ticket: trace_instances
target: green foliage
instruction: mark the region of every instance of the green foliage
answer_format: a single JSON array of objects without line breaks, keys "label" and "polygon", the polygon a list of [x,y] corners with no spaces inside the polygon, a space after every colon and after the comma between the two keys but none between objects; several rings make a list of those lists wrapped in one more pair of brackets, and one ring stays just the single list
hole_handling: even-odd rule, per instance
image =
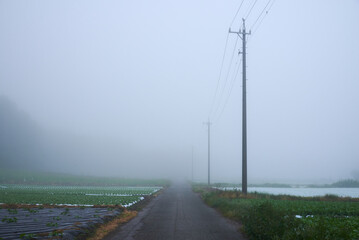
[{"label": "green foliage", "polygon": [[333,187],[337,187],[342,188],[340,187],[349,188],[358,188],[359,186],[359,182],[358,180],[348,179],[347,180],[343,180],[336,182],[330,185]]},{"label": "green foliage", "polygon": [[245,234],[251,239],[262,239],[275,240],[279,239],[288,240],[296,239],[300,240],[309,239],[317,240],[334,239],[359,239],[359,204],[358,199],[350,199],[331,196],[327,196],[323,198],[303,198],[299,197],[291,198],[288,196],[278,196],[262,194],[249,194],[246,196],[237,191],[224,191],[201,188],[201,196],[207,204],[219,210],[225,216],[242,223]]},{"label": "green foliage", "polygon": [[20,233],[20,238],[23,239],[34,239],[38,236],[35,234],[30,234],[22,233],[21,235]]},{"label": "green foliage", "polygon": [[17,222],[17,218],[15,217],[10,218],[12,217],[6,217],[2,219],[2,222],[11,223],[16,223]]},{"label": "green foliage", "polygon": [[83,176],[79,176],[68,174],[55,173],[45,172],[40,172],[26,171],[6,169],[0,168],[0,184],[17,184],[46,185],[69,186],[166,186],[170,184],[169,180],[163,179],[133,179],[117,178],[103,177]]},{"label": "green foliage", "polygon": [[61,215],[64,215],[65,216],[69,214],[69,210],[70,209],[66,208],[65,209],[62,213],[61,211]]},{"label": "green foliage", "polygon": [[50,222],[46,224],[46,226],[51,227],[57,227],[58,225],[58,223],[54,222]]},{"label": "green foliage", "polygon": [[37,213],[38,211],[39,210],[29,208],[25,208],[25,210],[29,211],[31,213]]},{"label": "green foliage", "polygon": [[8,212],[11,214],[17,214],[18,213],[17,209],[8,209]]},{"label": "green foliage", "polygon": [[359,239],[359,217],[341,217],[321,216],[317,216],[309,217],[303,218],[300,225],[296,230],[297,239],[313,239],[320,240],[343,239]]},{"label": "green foliage", "polygon": [[244,226],[244,230],[251,238],[256,239],[282,239],[287,230],[295,228],[298,224],[298,220],[292,216],[287,215],[285,211],[279,209],[275,209],[273,205],[268,200],[258,205],[248,206],[242,214],[241,218],[243,222]]},{"label": "green foliage", "polygon": [[51,237],[62,237],[63,235],[63,233],[61,231],[55,230],[51,232],[50,232],[48,236]]},{"label": "green foliage", "polygon": [[319,188],[359,188],[359,180],[349,179],[345,179],[347,180],[341,180],[331,184],[320,185],[316,185],[314,184],[308,185],[308,187]]},{"label": "green foliage", "polygon": [[[140,200],[143,195],[149,195],[159,190],[159,187],[126,187],[118,186],[120,187],[110,186],[105,187],[95,186],[55,186],[43,185],[39,186],[29,185],[7,184],[0,188],[0,202],[10,204],[66,204],[89,205],[126,205]],[[41,205],[39,209],[44,208]],[[8,210],[12,212],[17,210]],[[33,210],[29,210],[30,213]]]}]

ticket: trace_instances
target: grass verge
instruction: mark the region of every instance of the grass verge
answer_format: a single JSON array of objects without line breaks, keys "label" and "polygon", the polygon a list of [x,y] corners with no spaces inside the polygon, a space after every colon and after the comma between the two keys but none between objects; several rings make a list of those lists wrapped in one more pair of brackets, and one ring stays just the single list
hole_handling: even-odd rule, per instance
[{"label": "grass verge", "polygon": [[137,211],[132,211],[125,209],[119,216],[108,222],[100,226],[96,229],[91,237],[87,238],[87,240],[98,240],[102,239],[108,234],[118,228],[118,226],[125,223],[129,221],[133,218],[137,216]]},{"label": "grass verge", "polygon": [[323,240],[342,239],[346,240],[359,239],[359,199],[351,198],[342,198],[330,195],[322,197],[296,197],[284,195],[257,194],[251,194],[245,195],[238,191],[223,191],[194,185],[193,190],[199,193],[205,202],[210,206],[220,211],[224,216],[241,223],[242,227],[241,231],[250,239],[266,239],[270,240],[285,239],[314,239]]}]

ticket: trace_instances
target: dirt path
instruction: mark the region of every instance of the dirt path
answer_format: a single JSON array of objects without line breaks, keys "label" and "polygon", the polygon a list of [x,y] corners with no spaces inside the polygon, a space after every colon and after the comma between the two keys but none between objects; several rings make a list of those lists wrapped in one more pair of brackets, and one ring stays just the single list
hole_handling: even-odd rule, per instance
[{"label": "dirt path", "polygon": [[136,217],[116,231],[108,236],[105,240],[124,239],[144,239],[148,240],[155,239],[204,239],[208,240],[213,239],[246,239],[237,230],[237,226],[230,222],[213,209],[204,204],[202,200],[193,192],[188,184],[174,184],[146,206]]}]

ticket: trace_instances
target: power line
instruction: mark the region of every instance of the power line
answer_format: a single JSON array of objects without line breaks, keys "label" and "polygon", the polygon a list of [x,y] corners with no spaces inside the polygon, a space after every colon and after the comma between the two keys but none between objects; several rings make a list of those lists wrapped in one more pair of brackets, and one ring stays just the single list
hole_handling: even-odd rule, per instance
[{"label": "power line", "polygon": [[220,119],[226,107],[228,101],[231,95],[233,88],[235,84],[238,73],[241,65],[242,59],[241,59],[236,71],[236,72],[231,82],[229,93],[230,94],[228,94],[223,107],[222,110],[219,115],[215,122],[219,122]]},{"label": "power line", "polygon": [[259,23],[255,29],[253,31],[252,36],[253,38],[253,36],[257,31],[261,25],[263,21],[270,11],[272,7],[274,4],[275,0],[273,0],[271,5],[269,6],[268,10],[266,10],[265,14],[261,19]]},{"label": "power line", "polygon": [[[229,75],[231,70],[235,49],[237,44],[238,38],[236,40],[235,48],[234,48],[228,69],[224,85],[221,89],[223,89],[219,95],[219,99],[218,97],[219,87],[223,71],[224,61],[225,61],[226,51],[228,43],[228,38],[229,34],[227,34],[225,49],[222,60],[219,77],[218,79],[214,97],[211,106],[210,110],[209,115],[215,117],[219,110],[222,102],[223,95],[227,85]],[[252,29],[256,27],[251,37],[252,38],[254,33],[256,32],[261,25],[265,17],[271,9],[274,4],[275,0],[268,0],[268,1],[250,28]],[[227,103],[233,87],[233,79],[230,86],[229,94],[224,102],[224,109],[223,107],[218,116],[217,120],[219,120],[222,114]],[[237,17],[239,12],[243,5],[244,0],[242,0],[231,22],[231,27]],[[251,6],[247,14],[245,20],[249,17],[255,6],[258,0],[255,0]],[[218,101],[217,107],[215,107],[217,99]],[[236,72],[235,76],[238,74]],[[259,20],[259,24],[257,24]]]},{"label": "power line", "polygon": [[217,84],[214,97],[212,102],[209,114],[209,117],[212,113],[214,105],[217,95],[219,85],[222,73],[225,57],[227,49],[229,34],[228,32],[227,34],[226,41],[223,55],[222,59],[222,63],[221,64],[219,76],[217,82]]},{"label": "power line", "polygon": [[238,36],[236,39],[235,46],[234,46],[230,62],[226,76],[224,86],[223,84],[222,90],[219,97],[218,104],[214,112],[213,113],[214,116],[218,111],[220,104],[222,100],[223,94],[227,84],[229,75],[231,68],[235,52],[236,52],[236,49],[238,41]]},{"label": "power line", "polygon": [[233,19],[230,25],[230,28],[232,26],[241,8],[243,4],[244,0],[242,0],[242,1]]},{"label": "power line", "polygon": [[249,19],[248,18],[252,11],[258,0],[255,0],[255,1],[247,15],[245,19]]},{"label": "power line", "polygon": [[[217,82],[216,88],[213,100],[211,105],[209,115],[207,116],[211,116],[215,103],[217,96],[219,85],[222,74],[225,57],[228,43],[229,33],[228,31],[226,39],[225,47],[222,59],[219,76]],[[244,0],[242,0],[242,1],[237,10],[236,13],[233,18],[231,22],[230,27],[232,26],[240,10],[241,9],[244,2]]]},{"label": "power line", "polygon": [[273,0],[273,1],[267,12],[269,12],[274,4],[274,2],[277,0]]},{"label": "power line", "polygon": [[263,14],[265,10],[269,4],[272,0],[269,0],[263,9],[260,14],[257,18],[253,25],[252,25],[250,29],[254,29],[254,27],[258,21],[259,19]]}]

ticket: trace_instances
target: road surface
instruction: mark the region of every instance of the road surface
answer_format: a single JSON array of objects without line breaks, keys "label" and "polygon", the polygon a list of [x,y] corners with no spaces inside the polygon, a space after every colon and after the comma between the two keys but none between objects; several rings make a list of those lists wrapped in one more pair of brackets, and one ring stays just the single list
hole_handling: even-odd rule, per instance
[{"label": "road surface", "polygon": [[122,226],[116,231],[108,236],[106,240],[124,239],[129,240],[150,240],[154,239],[159,240],[163,239],[167,240],[172,239],[204,239],[208,240],[215,239],[245,239],[239,231],[237,226],[226,219],[213,209],[204,204],[197,194],[193,193],[190,186],[184,183],[182,184],[177,183],[168,188],[160,195],[149,203],[136,217],[126,224]]}]

